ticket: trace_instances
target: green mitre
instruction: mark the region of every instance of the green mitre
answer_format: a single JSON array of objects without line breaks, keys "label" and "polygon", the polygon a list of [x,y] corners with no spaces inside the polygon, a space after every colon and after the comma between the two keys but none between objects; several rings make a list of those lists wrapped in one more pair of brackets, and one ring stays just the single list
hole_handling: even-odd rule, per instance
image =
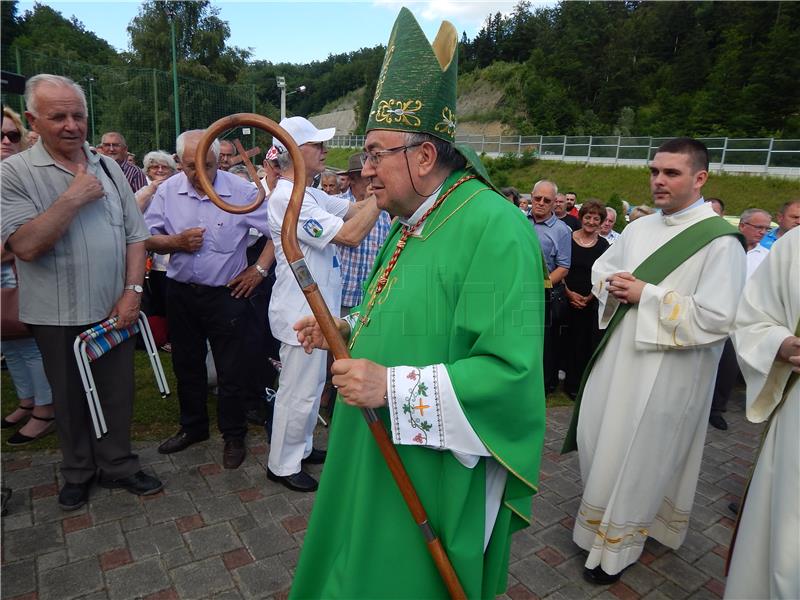
[{"label": "green mitre", "polygon": [[[456,98],[458,67],[458,36],[455,28],[449,21],[443,21],[433,43],[429,42],[410,10],[403,6],[396,20],[391,34],[377,84],[376,91],[366,127],[366,131],[377,129],[429,134],[451,143],[455,143],[456,121]],[[458,145],[457,149],[466,158],[469,165],[485,182],[494,187],[476,153],[470,147]]]},{"label": "green mitre", "polygon": [[458,43],[456,30],[451,23],[444,20],[434,41],[431,45],[410,10],[402,8],[395,22],[387,47],[366,129],[384,129],[418,133],[428,133],[450,142],[454,142],[456,125],[455,117],[458,56]]}]

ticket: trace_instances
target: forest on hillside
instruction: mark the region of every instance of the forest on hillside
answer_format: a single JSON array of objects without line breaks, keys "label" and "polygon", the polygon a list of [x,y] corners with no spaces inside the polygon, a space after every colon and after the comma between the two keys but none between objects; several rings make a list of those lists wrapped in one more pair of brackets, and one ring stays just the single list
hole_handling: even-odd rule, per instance
[{"label": "forest on hillside", "polygon": [[[563,2],[551,7],[534,7],[521,1],[509,15],[493,14],[473,39],[462,35],[459,60],[461,89],[467,90],[481,80],[503,91],[502,101],[493,113],[472,118],[500,121],[521,134],[588,134],[800,137],[800,2],[655,2],[629,1],[625,2]],[[363,128],[383,55],[383,47],[363,48],[303,65],[253,60],[248,50],[229,45],[230,29],[211,2],[161,2],[147,0],[128,26],[130,51],[120,53],[74,18],[67,19],[52,6],[40,4],[20,15],[16,1],[2,1],[2,68],[34,75],[18,56],[51,57],[62,65],[79,64],[119,71],[126,80],[148,70],[165,74],[170,70],[170,18],[175,19],[182,103],[208,110],[206,124],[219,116],[210,95],[199,96],[203,84],[242,94],[242,104],[274,117],[280,99],[274,76],[285,75],[288,88],[306,83],[309,93],[292,96],[291,110],[296,114],[313,114],[349,92],[362,89],[356,112]],[[130,122],[126,111],[141,110],[142,99],[126,106],[125,98],[108,96],[100,106],[98,119],[107,124]],[[169,103],[155,117],[164,129],[171,129]],[[118,85],[129,97],[134,86]],[[171,93],[165,80],[163,94]]]}]

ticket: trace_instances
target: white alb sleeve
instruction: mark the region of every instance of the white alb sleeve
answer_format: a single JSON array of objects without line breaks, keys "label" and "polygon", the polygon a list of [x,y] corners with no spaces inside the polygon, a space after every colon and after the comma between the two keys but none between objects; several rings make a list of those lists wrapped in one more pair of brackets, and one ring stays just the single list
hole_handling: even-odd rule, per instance
[{"label": "white alb sleeve", "polygon": [[447,370],[442,363],[423,367],[404,366],[390,367],[387,371],[387,400],[390,416],[392,437],[395,444],[418,445],[440,450],[450,450],[462,464],[473,469],[480,457],[491,455],[468,421],[458,400]]}]

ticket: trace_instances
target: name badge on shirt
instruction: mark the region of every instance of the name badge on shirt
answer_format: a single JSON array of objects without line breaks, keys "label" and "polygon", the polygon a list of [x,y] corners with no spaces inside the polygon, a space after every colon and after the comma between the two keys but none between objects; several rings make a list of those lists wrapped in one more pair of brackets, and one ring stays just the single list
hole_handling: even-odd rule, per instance
[{"label": "name badge on shirt", "polygon": [[323,233],[323,229],[321,225],[317,220],[313,219],[307,219],[303,224],[303,228],[307,234],[315,238],[319,238]]}]

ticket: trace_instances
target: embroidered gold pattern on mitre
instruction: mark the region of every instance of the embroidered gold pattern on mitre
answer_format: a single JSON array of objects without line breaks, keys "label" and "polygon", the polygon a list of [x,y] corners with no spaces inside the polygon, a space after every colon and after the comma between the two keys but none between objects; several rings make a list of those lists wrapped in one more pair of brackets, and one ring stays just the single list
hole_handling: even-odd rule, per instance
[{"label": "embroidered gold pattern on mitre", "polygon": [[419,99],[397,100],[392,99],[379,101],[378,109],[375,116],[376,121],[388,124],[399,123],[412,127],[418,127],[422,124],[416,113],[422,109],[423,104]]},{"label": "embroidered gold pattern on mitre", "polygon": [[456,127],[456,117],[452,110],[446,106],[442,110],[442,121],[441,121],[435,125],[435,131],[448,134],[449,135],[454,135]]},{"label": "embroidered gold pattern on mitre", "polygon": [[380,98],[381,96],[383,87],[386,79],[388,68],[395,50],[395,45],[391,44],[387,49],[379,78],[376,87],[375,98]]}]

